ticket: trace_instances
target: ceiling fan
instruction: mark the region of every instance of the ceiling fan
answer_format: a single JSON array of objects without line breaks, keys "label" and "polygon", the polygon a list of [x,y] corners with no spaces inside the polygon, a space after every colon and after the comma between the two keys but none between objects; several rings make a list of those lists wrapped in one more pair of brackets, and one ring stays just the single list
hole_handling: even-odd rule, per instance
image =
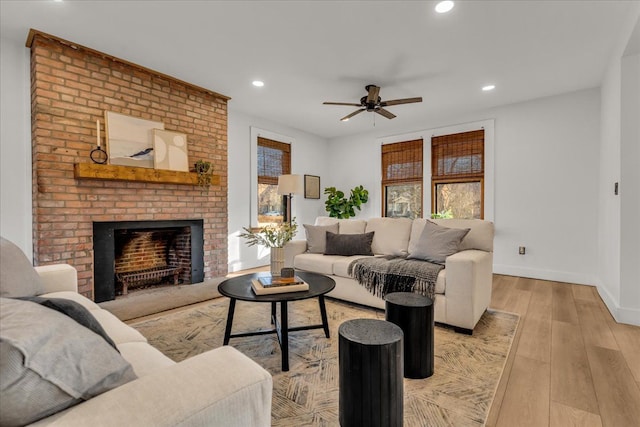
[{"label": "ceiling fan", "polygon": [[373,112],[377,113],[389,119],[392,119],[396,117],[394,114],[382,107],[385,107],[402,104],[422,102],[422,97],[407,98],[394,100],[382,101],[379,95],[380,87],[372,84],[370,84],[364,87],[368,94],[360,99],[360,103],[325,102],[322,103],[325,105],[336,105],[362,107],[339,120],[346,121],[352,117],[364,111]]}]

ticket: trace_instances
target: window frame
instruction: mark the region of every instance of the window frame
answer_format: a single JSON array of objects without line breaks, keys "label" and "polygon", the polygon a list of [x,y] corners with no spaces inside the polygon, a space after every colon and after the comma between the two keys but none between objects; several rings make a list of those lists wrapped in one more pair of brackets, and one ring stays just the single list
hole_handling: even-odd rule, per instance
[{"label": "window frame", "polygon": [[[417,218],[424,218],[424,139],[421,137],[383,144],[381,144],[381,193],[382,197],[381,204],[381,217],[387,217],[387,209],[388,187],[396,185],[420,185],[420,214]],[[412,150],[416,150],[415,146],[420,145],[419,150],[419,155],[410,159],[420,158],[420,166],[419,173],[405,178],[389,178],[385,172],[385,154],[389,154],[393,152],[406,151],[398,148],[403,144],[411,145],[407,149]]]},{"label": "window frame", "polygon": [[253,126],[250,126],[250,168],[248,176],[250,192],[249,196],[249,217],[251,228],[255,228],[259,227],[258,220],[258,138],[263,138],[291,145],[291,164],[293,167],[293,158],[295,142],[295,138]]},{"label": "window frame", "polygon": [[[431,156],[430,160],[431,168],[431,215],[437,213],[436,206],[437,193],[436,188],[438,184],[456,184],[480,182],[480,219],[485,219],[485,193],[486,157],[486,132],[484,128],[467,131],[443,134],[438,136],[431,137],[430,146]],[[435,167],[438,158],[434,156],[434,147],[439,144],[434,144],[434,138],[450,137],[449,138],[459,136],[460,140],[463,134],[479,133],[482,132],[482,172],[477,172],[454,174],[448,176],[444,175],[434,175]],[[450,141],[450,143],[456,143],[461,141]]]}]

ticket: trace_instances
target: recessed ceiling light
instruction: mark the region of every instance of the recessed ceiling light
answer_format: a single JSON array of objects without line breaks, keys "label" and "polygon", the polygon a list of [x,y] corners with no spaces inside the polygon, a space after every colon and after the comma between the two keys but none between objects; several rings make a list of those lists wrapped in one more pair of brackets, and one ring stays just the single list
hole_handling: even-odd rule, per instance
[{"label": "recessed ceiling light", "polygon": [[63,0],[52,0],[55,2],[63,2]]},{"label": "recessed ceiling light", "polygon": [[435,7],[436,12],[441,13],[445,13],[451,11],[454,6],[454,2],[450,0],[447,0],[443,1],[438,2]]},{"label": "recessed ceiling light", "polygon": [[264,86],[264,82],[259,80],[255,80],[251,83],[255,86],[258,87],[262,87]]},{"label": "recessed ceiling light", "polygon": [[486,91],[490,91],[495,89],[495,85],[487,85],[481,88],[483,89],[481,90]]}]

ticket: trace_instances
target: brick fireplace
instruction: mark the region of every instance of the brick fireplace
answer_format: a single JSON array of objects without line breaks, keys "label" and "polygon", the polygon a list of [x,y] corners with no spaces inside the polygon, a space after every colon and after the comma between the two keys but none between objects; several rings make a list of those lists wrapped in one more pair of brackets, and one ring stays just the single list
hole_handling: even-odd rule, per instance
[{"label": "brick fireplace", "polygon": [[[96,268],[94,227],[96,223],[154,221],[201,221],[202,260],[191,261],[201,265],[201,271],[195,273],[189,269],[190,280],[220,276],[227,274],[227,102],[230,98],[57,37],[31,30],[27,42],[31,52],[31,87],[32,115],[34,258],[36,265],[63,262],[73,265],[78,271],[79,292],[96,300],[96,290],[103,284],[96,284]],[[91,163],[89,155],[96,144],[96,120],[103,122],[105,110],[144,119],[163,122],[165,129],[185,133],[188,139],[188,152],[190,164],[200,159],[210,161],[220,182],[206,190],[196,185],[161,182],[146,182],[74,178],[74,164]]]},{"label": "brick fireplace", "polygon": [[94,264],[94,297],[96,302],[112,300],[117,295],[125,294],[135,288],[159,284],[174,279],[174,284],[183,283],[199,283],[204,279],[203,220],[169,220],[167,221],[129,221],[93,222]]}]

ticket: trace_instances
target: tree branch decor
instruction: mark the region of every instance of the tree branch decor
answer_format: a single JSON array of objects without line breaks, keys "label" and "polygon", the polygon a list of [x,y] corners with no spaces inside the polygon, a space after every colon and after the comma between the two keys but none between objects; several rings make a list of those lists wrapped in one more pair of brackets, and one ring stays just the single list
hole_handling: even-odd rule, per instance
[{"label": "tree branch decor", "polygon": [[281,248],[295,236],[297,229],[297,225],[294,217],[290,224],[286,222],[275,224],[271,224],[256,230],[243,227],[244,232],[239,235],[241,237],[247,239],[247,245],[249,246],[260,245],[271,248]]}]

